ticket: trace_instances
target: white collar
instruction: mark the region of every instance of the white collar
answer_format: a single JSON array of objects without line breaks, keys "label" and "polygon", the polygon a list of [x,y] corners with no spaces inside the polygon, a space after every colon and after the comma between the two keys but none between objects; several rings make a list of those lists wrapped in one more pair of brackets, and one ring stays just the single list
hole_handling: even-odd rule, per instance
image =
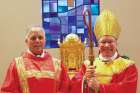
[{"label": "white collar", "polygon": [[42,58],[45,56],[45,53],[43,49],[43,53],[40,55],[34,55],[28,48],[27,52],[34,56]]},{"label": "white collar", "polygon": [[102,54],[99,54],[99,59],[100,59],[105,62],[107,62],[108,60],[108,62],[113,60],[117,58],[118,54],[118,52],[114,52],[116,53],[111,57],[107,58],[102,56]]}]

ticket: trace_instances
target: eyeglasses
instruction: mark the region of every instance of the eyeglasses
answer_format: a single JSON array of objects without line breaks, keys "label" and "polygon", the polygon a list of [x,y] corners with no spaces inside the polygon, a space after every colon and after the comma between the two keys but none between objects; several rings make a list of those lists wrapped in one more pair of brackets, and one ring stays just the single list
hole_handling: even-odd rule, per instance
[{"label": "eyeglasses", "polygon": [[113,40],[105,40],[103,41],[99,41],[99,44],[107,44],[105,43],[111,44],[116,42]]}]

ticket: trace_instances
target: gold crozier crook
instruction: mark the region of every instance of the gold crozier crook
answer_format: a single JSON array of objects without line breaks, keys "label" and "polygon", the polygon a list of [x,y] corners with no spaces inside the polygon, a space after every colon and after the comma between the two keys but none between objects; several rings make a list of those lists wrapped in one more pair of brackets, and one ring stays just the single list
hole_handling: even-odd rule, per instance
[{"label": "gold crozier crook", "polygon": [[[84,13],[83,20],[84,18],[84,24],[87,26],[89,39],[89,53],[88,58],[90,61],[90,65],[93,65],[93,62],[95,58],[94,54],[94,50],[93,47],[94,47],[93,43],[93,39],[92,26],[92,21],[91,12],[88,10],[87,9]],[[88,17],[88,21],[86,20],[87,18],[85,17]]]},{"label": "gold crozier crook", "polygon": [[[84,13],[83,17],[84,23],[86,26],[88,30],[89,44],[89,53],[88,58],[90,62],[90,66],[91,64],[92,66],[95,59],[94,52],[94,51],[93,47],[94,49],[93,40],[92,26],[92,17],[90,16],[92,16],[90,11],[89,10],[85,10],[87,11],[84,11]],[[87,86],[87,82],[88,81],[84,80],[84,84],[82,85]],[[90,93],[94,93],[95,92],[91,89],[90,88]],[[85,92],[85,89],[83,88],[84,89],[83,92]],[[97,93],[96,90],[95,93]],[[88,17],[88,18],[87,19],[87,17]]]}]

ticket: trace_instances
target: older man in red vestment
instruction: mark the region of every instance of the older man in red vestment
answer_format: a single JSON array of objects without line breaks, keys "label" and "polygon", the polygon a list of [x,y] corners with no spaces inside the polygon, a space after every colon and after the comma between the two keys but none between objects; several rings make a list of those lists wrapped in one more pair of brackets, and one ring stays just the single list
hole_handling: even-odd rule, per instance
[{"label": "older man in red vestment", "polygon": [[[79,72],[71,81],[71,93],[115,93],[136,93],[138,75],[136,67],[133,61],[126,57],[120,55],[117,49],[117,40],[121,30],[118,22],[116,18],[110,11],[106,10],[103,10],[97,19],[95,24],[94,31],[98,41],[98,45],[99,53],[98,57],[95,59],[94,64],[93,66],[89,66],[89,61],[85,61],[85,65],[81,68],[80,74]],[[84,82],[86,79],[86,83]]]},{"label": "older man in red vestment", "polygon": [[34,26],[29,29],[29,31],[26,36],[25,41],[28,47],[27,51],[24,52],[21,56],[14,59],[11,64],[8,70],[6,78],[3,84],[1,89],[2,93],[68,93],[67,89],[68,89],[69,78],[68,77],[64,68],[63,64],[58,60],[54,58],[48,53],[44,50],[46,40],[45,38],[45,34],[44,30],[40,27],[38,26]]}]

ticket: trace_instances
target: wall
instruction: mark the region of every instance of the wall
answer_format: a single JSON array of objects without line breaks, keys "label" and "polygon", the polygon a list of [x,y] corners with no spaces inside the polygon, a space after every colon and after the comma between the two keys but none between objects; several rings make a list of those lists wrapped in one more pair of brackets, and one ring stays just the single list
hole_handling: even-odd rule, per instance
[{"label": "wall", "polygon": [[24,41],[24,37],[26,32],[26,29],[33,24],[41,24],[41,0],[2,0],[0,4],[0,39],[0,84],[2,81],[3,76],[4,78],[4,74],[7,68],[7,67],[12,59],[20,54],[21,51],[24,51],[25,47]]},{"label": "wall", "polygon": [[[0,4],[0,12],[1,10],[0,18],[0,33],[1,31],[0,38],[0,82],[1,84],[5,75],[6,70],[11,60],[15,57],[21,54],[20,53],[20,52],[25,50],[24,38],[26,31],[27,27],[31,26],[33,24],[41,24],[41,0],[2,0]],[[139,7],[140,0],[101,0],[101,8],[104,9],[109,9],[113,11],[114,13],[118,18],[122,27],[122,32],[119,39],[119,50],[121,54],[123,54],[127,55],[136,62],[137,67],[140,67],[140,62],[139,64],[140,56],[139,58],[140,42],[140,30],[139,32],[140,26],[139,24],[140,20],[140,11],[139,13],[140,5]],[[57,49],[48,49],[49,52],[53,55],[57,57],[59,57],[59,50]],[[137,93],[140,93],[140,89],[139,88]],[[140,86],[140,79],[138,83]],[[140,72],[140,69],[138,69],[139,71],[137,72]]]}]

